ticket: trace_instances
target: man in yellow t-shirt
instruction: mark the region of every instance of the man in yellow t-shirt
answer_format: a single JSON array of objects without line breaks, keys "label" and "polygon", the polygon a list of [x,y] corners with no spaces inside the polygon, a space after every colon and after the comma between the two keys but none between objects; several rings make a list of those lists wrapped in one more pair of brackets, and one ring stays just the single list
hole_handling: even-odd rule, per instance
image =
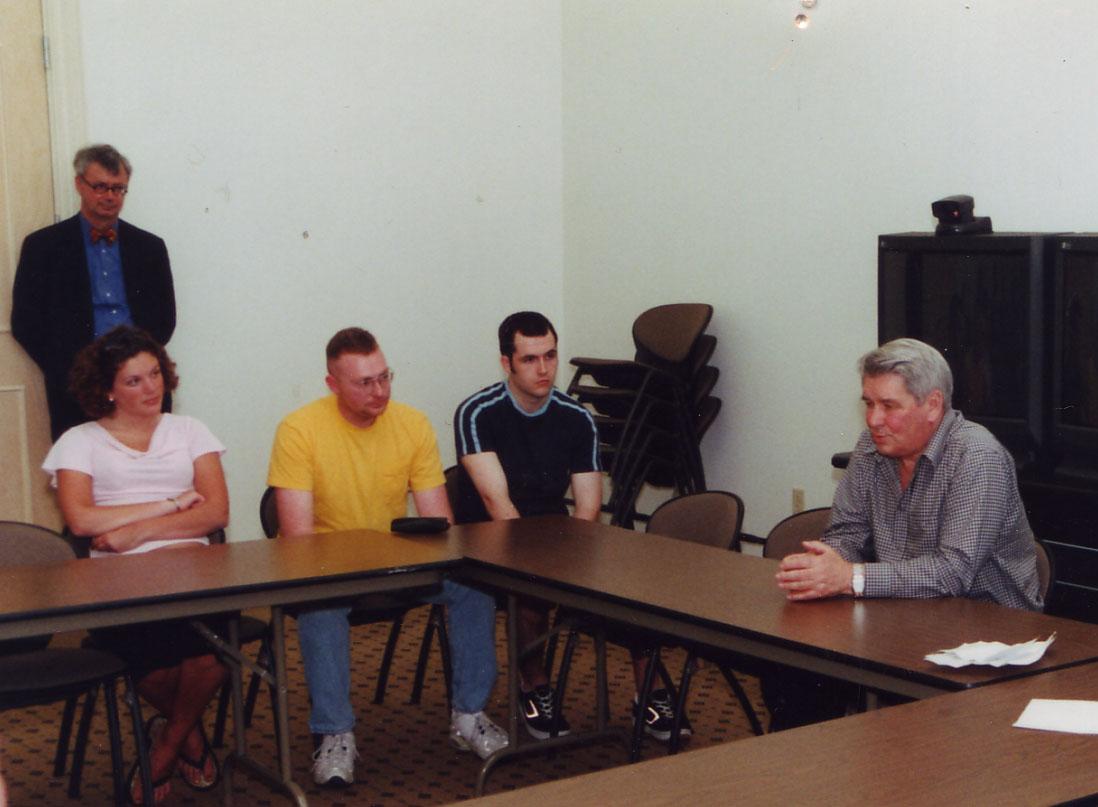
[{"label": "man in yellow t-shirt", "polygon": [[[416,409],[390,400],[392,373],[373,335],[359,327],[340,330],[327,344],[327,384],[332,393],[289,414],[278,427],[270,461],[268,482],[275,490],[281,537],[363,528],[387,531],[392,519],[406,515],[406,497],[410,490],[418,515],[452,518],[434,432],[427,418]],[[354,712],[350,702],[350,668],[349,607],[302,610],[297,617],[300,644],[311,701],[310,730],[322,738],[314,754],[313,778],[319,785],[344,786],[352,783],[355,757]],[[507,735],[483,713],[496,677],[494,635],[495,603],[491,597],[473,589],[444,580],[442,593],[431,600],[448,606],[453,667],[453,706],[450,735],[453,744],[485,758],[508,744]]]}]

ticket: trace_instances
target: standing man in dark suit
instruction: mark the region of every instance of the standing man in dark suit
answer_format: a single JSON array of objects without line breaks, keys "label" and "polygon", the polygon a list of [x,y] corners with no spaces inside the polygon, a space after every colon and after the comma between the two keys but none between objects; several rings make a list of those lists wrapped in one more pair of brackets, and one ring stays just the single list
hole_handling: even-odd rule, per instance
[{"label": "standing man in dark suit", "polygon": [[[168,255],[163,239],[119,219],[132,170],[130,162],[110,145],[95,145],[79,150],[74,158],[75,188],[82,201],[78,215],[30,234],[24,240],[13,288],[12,333],[44,373],[52,438],[88,419],[68,391],[68,373],[77,351],[117,325],[128,324],[147,330],[159,344],[167,344],[175,328],[175,299]],[[165,398],[165,409],[170,410],[170,399]]]}]

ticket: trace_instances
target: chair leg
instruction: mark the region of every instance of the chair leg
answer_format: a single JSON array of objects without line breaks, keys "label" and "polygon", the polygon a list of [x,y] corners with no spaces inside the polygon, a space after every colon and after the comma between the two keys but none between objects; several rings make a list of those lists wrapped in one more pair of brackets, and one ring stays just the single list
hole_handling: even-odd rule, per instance
[{"label": "chair leg", "polygon": [[438,626],[436,622],[434,609],[439,606],[432,605],[420,644],[414,676],[412,693],[408,704],[420,704],[427,665],[431,646]]},{"label": "chair leg", "polygon": [[677,753],[680,749],[681,743],[681,729],[685,714],[687,695],[693,674],[696,668],[696,658],[694,652],[690,650],[684,664],[675,710],[668,750],[669,755]]},{"label": "chair leg", "polygon": [[647,702],[651,693],[658,660],[658,648],[645,648],[644,652],[648,661],[646,668],[641,692],[637,695],[637,702],[634,708],[634,720],[633,735],[630,750],[630,763],[639,760],[645,722],[645,711],[647,707]]},{"label": "chair leg", "polygon": [[[125,804],[129,802],[126,786],[122,753],[121,733],[115,689],[115,681],[112,679],[104,682],[104,698],[107,715],[115,801],[116,804]],[[74,773],[77,767],[74,761]]]},{"label": "chair leg", "polygon": [[386,688],[395,647],[401,631],[403,616],[399,616],[393,620],[383,655],[373,702],[379,704],[383,703]]},{"label": "chair leg", "polygon": [[562,615],[562,610],[559,606],[555,612],[549,636],[546,643],[545,654],[545,672],[548,679],[552,680],[553,676],[552,673],[555,660],[555,656],[560,634],[559,628],[563,620]]},{"label": "chair leg", "polygon": [[94,713],[99,686],[97,685],[87,691],[82,711],[73,748],[73,755],[68,792],[70,798],[79,799],[82,775],[91,723]]},{"label": "chair leg", "polygon": [[222,748],[224,744],[224,738],[229,702],[231,695],[231,686],[227,679],[219,691],[213,735],[211,741],[212,748]]},{"label": "chair leg", "polygon": [[757,714],[745,691],[731,670],[723,666],[719,669],[737,698],[749,721],[755,734],[759,736],[765,733]]},{"label": "chair leg", "polygon": [[72,726],[78,701],[75,696],[66,700],[61,721],[55,754],[53,776],[58,777],[63,775],[66,769],[68,749],[71,741]]},{"label": "chair leg", "polygon": [[668,690],[669,696],[672,701],[677,701],[678,697],[678,688],[671,677],[662,659],[659,646],[653,648],[653,658],[656,665],[656,671],[659,675],[664,686]]},{"label": "chair leg", "polygon": [[[556,685],[553,691],[553,723],[550,728],[550,733],[552,737],[558,736],[560,728],[559,724],[563,711],[563,701],[567,686],[571,665],[578,639],[578,632],[570,631],[564,646],[561,657],[561,662]],[[547,665],[547,677],[551,672],[551,667]],[[554,633],[554,637],[558,634]]]},{"label": "chair leg", "polygon": [[653,463],[647,460],[640,470],[635,472],[627,479],[623,479],[616,483],[620,490],[617,505],[614,507],[609,524],[629,529],[633,529],[636,513],[636,504],[644,485]]},{"label": "chair leg", "polygon": [[[446,623],[446,612],[443,605],[432,605],[431,614],[431,619],[435,621],[439,640],[448,708],[452,709],[453,699],[452,685],[453,679],[452,660],[450,652],[448,629]],[[415,703],[419,702],[418,697]]]},{"label": "chair leg", "polygon": [[554,707],[554,714],[558,716],[561,712],[562,701],[566,690],[572,662],[579,637],[578,631],[570,630],[566,639],[562,653],[560,666],[558,671]]},{"label": "chair leg", "polygon": [[432,604],[423,636],[421,641],[409,704],[419,704],[421,700],[427,666],[431,648],[436,632],[439,642],[448,707],[452,708],[453,699],[452,686],[453,674],[445,607],[439,604]]},{"label": "chair leg", "polygon": [[[263,679],[254,671],[250,680],[245,702],[244,725],[250,728],[261,683]],[[265,669],[269,668],[271,663],[271,652],[269,639],[263,638],[256,659],[256,663]]]},{"label": "chair leg", "polygon": [[[279,701],[277,688],[273,684],[269,684],[268,687],[271,707],[272,723],[276,728],[279,724],[278,712],[279,706]],[[276,749],[276,758],[281,758],[281,737],[276,729],[275,733]],[[271,661],[273,667],[273,655]]]}]

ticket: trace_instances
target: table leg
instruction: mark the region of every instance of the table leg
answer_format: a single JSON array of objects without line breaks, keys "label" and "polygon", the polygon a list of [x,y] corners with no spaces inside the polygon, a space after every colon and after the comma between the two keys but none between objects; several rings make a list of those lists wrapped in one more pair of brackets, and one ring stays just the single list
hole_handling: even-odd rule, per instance
[{"label": "table leg", "polygon": [[[222,801],[225,807],[233,807],[233,759],[246,757],[246,743],[244,722],[242,718],[243,712],[243,699],[242,695],[243,675],[240,663],[231,663],[229,667],[231,690],[233,722],[233,753],[227,756],[223,766],[222,777]],[[238,612],[231,617],[229,624],[229,646],[238,653],[240,649],[239,632],[240,616]]]},{"label": "table leg", "polygon": [[[137,742],[137,754],[140,780],[142,784],[143,802],[148,805],[154,803],[154,790],[152,784],[148,742],[144,734],[143,723],[140,705],[140,698],[137,691],[136,682],[131,673],[127,671],[124,676],[125,688],[125,698],[130,712],[133,725],[133,734]],[[115,794],[121,795],[129,801],[129,793]]]},{"label": "table leg", "polygon": [[[240,653],[239,642],[239,614],[230,619],[228,642],[223,641],[200,622],[193,623],[196,629],[221,651],[224,659],[229,663],[232,687],[234,735],[234,751],[227,756],[223,764],[222,803],[230,807],[233,803],[232,775],[238,765],[248,774],[263,781],[274,790],[279,791],[299,807],[307,807],[307,800],[303,790],[293,781],[289,747],[289,719],[288,715],[283,611],[281,606],[272,606],[271,611],[271,659],[273,671],[262,670]],[[250,667],[272,683],[276,694],[274,714],[276,736],[278,740],[278,773],[269,770],[248,755],[244,723],[243,666]]]},{"label": "table leg", "polygon": [[605,732],[609,716],[609,706],[607,697],[608,689],[608,683],[606,665],[606,642],[604,630],[600,626],[594,634],[594,638],[596,649],[596,679],[597,693],[596,697],[597,709],[597,729]]},{"label": "table leg", "polygon": [[520,650],[518,634],[518,598],[511,593],[507,598],[508,607],[507,622],[508,656],[508,726],[510,743],[517,744],[521,706],[520,701]]},{"label": "table leg", "polygon": [[[279,767],[283,782],[301,792],[292,781],[292,769],[290,757],[290,743],[288,697],[284,629],[284,614],[280,605],[271,608],[272,654],[275,670],[277,701],[276,730],[279,747]],[[302,792],[301,800],[304,804],[304,796]]]},{"label": "table leg", "polygon": [[476,784],[476,796],[482,796],[490,773],[499,762],[514,757],[545,753],[558,748],[591,744],[612,740],[622,743],[628,750],[630,743],[623,729],[607,727],[608,709],[606,697],[605,640],[601,633],[597,634],[599,690],[596,723],[596,731],[554,737],[520,746],[519,742],[520,720],[520,680],[519,663],[521,652],[518,639],[518,597],[509,593],[507,598],[508,608],[507,632],[508,644],[508,723],[509,745],[490,756],[481,767]]}]

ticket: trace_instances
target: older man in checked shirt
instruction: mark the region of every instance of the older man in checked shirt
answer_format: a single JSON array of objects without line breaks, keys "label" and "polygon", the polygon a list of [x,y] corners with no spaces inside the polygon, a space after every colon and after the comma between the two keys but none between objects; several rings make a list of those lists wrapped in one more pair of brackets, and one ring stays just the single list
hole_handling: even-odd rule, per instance
[{"label": "older man in checked shirt", "polygon": [[[776,581],[791,600],[809,600],[840,595],[859,597],[929,597],[958,596],[989,600],[1011,607],[1037,610],[1042,607],[1033,537],[1018,492],[1013,457],[984,427],[967,421],[951,406],[952,374],[940,352],[914,339],[896,339],[866,354],[859,362],[867,428],[859,439],[834,499],[830,524],[821,541],[806,541],[803,553],[788,556],[781,563]],[[765,679],[764,692],[772,712],[772,731],[838,715],[846,694],[822,699],[829,687],[802,674]]]}]

